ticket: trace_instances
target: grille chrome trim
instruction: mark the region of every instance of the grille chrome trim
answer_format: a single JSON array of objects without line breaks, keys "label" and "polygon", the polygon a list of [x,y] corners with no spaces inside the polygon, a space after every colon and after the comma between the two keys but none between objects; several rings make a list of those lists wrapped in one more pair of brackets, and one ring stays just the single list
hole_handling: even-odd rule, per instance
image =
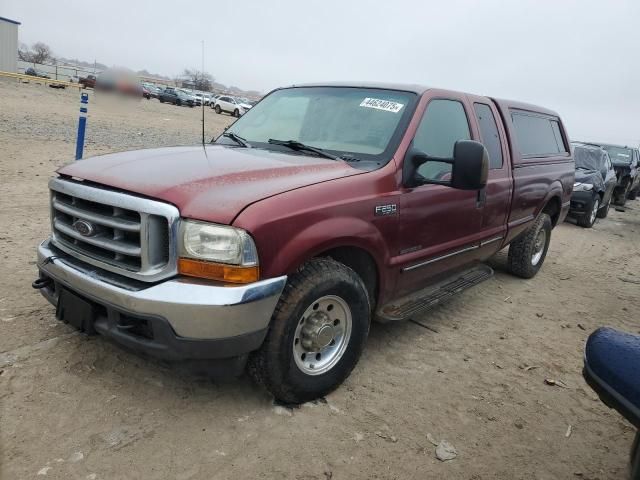
[{"label": "grille chrome trim", "polygon": [[84,219],[95,223],[125,231],[134,232],[140,232],[140,223],[124,219],[120,219],[116,217],[110,217],[96,213],[85,211],[59,201],[54,198],[52,204],[54,209],[75,217]]},{"label": "grille chrome trim", "polygon": [[[51,213],[52,243],[61,250],[85,262],[110,272],[146,282],[155,282],[177,275],[177,244],[179,225],[179,211],[173,205],[128,194],[54,177],[49,183],[51,194]],[[74,218],[87,220],[106,230],[90,237],[84,237],[70,226]]]}]

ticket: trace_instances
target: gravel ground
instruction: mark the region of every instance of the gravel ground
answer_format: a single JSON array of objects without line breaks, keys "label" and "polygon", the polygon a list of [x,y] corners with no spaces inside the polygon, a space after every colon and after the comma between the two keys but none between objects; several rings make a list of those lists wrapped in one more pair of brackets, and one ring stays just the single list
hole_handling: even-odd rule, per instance
[{"label": "gravel ground", "polygon": [[[396,479],[624,479],[633,427],[599,401],[581,378],[582,350],[588,333],[603,323],[637,333],[640,267],[640,202],[631,202],[626,212],[613,212],[589,231],[566,222],[555,230],[545,266],[537,277],[527,282],[504,273],[504,252],[494,259],[495,277],[415,321],[430,328],[412,322],[373,326],[364,357],[344,385],[325,399],[292,410],[275,405],[268,395],[245,378],[220,384],[133,356],[98,337],[86,338],[55,320],[54,310],[29,284],[35,277],[35,246],[48,235],[47,181],[56,168],[72,160],[78,109],[77,91],[58,91],[39,85],[0,81],[0,146],[2,274],[0,282],[0,478],[5,479],[165,479],[283,478],[317,480],[357,478]],[[197,143],[200,139],[200,111],[146,101],[114,104],[92,96],[86,150],[87,155],[150,146]],[[436,459],[433,441],[447,440],[457,451],[457,458],[443,463]],[[232,119],[206,110],[208,136],[220,132]],[[545,385],[545,378],[562,380],[568,388]]]}]

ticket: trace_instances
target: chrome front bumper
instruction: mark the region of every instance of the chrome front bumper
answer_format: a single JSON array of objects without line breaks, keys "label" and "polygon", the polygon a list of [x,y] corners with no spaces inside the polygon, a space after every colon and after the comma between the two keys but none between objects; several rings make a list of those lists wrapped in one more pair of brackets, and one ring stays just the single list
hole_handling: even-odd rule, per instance
[{"label": "chrome front bumper", "polygon": [[53,279],[56,287],[41,288],[42,293],[52,304],[57,305],[58,294],[57,287],[62,286],[104,307],[130,316],[166,320],[178,338],[194,340],[220,340],[266,331],[276,305],[287,280],[286,276],[269,279],[245,285],[233,286],[216,285],[186,278],[175,278],[150,286],[145,285],[140,282],[115,284],[102,277],[100,269],[84,264],[80,267],[76,260],[51,246],[48,239],[38,247],[37,265],[42,277]]}]

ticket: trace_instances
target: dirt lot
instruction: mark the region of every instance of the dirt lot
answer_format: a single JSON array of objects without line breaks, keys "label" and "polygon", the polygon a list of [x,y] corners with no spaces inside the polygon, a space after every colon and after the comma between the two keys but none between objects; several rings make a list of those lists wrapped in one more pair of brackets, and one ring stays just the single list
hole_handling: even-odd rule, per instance
[{"label": "dirt lot", "polygon": [[[290,410],[275,405],[269,396],[246,379],[219,384],[140,359],[99,338],[85,338],[55,320],[54,309],[29,286],[35,275],[35,246],[48,235],[47,181],[55,169],[73,159],[78,106],[78,92],[53,90],[42,86],[0,82],[1,271],[0,282],[0,478],[5,479],[53,478],[58,479],[210,479],[281,478],[325,480],[355,478],[398,479],[624,479],[633,429],[616,413],[604,406],[581,378],[582,349],[589,332],[604,323],[637,333],[640,268],[640,202],[632,202],[625,213],[613,211],[590,231],[565,222],[555,230],[545,266],[536,278],[526,282],[503,273],[504,253],[495,258],[496,276],[419,320],[430,330],[411,322],[373,326],[365,354],[346,384],[324,400]],[[154,100],[128,105],[109,105],[91,98],[87,150],[88,155],[129,148],[199,142],[199,110],[162,105]],[[445,463],[436,459],[428,436],[449,441],[457,449],[458,457]],[[208,133],[218,133],[232,118],[206,111]],[[569,388],[547,386],[544,378],[561,379]]]}]

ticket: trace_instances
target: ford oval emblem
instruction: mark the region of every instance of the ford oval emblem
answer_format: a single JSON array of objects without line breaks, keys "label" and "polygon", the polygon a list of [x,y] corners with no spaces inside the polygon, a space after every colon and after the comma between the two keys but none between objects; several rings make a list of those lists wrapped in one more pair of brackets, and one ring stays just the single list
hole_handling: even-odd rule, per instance
[{"label": "ford oval emblem", "polygon": [[93,224],[85,220],[77,220],[71,225],[77,232],[83,236],[88,237],[92,236],[95,232],[95,228]]}]

